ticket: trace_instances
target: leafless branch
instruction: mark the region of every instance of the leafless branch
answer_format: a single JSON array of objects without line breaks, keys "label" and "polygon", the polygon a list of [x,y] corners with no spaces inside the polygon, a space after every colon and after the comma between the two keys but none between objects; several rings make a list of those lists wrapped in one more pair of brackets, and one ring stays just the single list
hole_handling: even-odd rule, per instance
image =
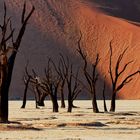
[{"label": "leafless branch", "polygon": [[118,91],[122,89],[124,85],[125,85],[131,81],[132,81],[132,77],[139,73],[140,75],[140,70],[137,71],[127,76],[121,83],[117,88],[116,90]]}]

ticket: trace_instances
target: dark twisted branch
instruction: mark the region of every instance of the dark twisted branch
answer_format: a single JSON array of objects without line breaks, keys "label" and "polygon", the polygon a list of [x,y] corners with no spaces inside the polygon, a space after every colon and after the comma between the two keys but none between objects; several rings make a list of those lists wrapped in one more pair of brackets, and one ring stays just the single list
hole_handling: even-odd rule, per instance
[{"label": "dark twisted branch", "polygon": [[125,85],[129,83],[133,80],[133,76],[134,76],[139,73],[140,73],[140,70],[138,70],[132,73],[133,74],[128,74],[128,76],[127,76],[121,81],[119,81],[120,77],[121,77],[128,67],[133,61],[130,61],[125,64],[122,69],[121,71],[120,69],[120,65],[123,59],[125,54],[126,54],[128,47],[118,56],[117,61],[115,65],[115,72],[113,76],[112,61],[112,55],[113,57],[112,49],[112,45],[110,41],[110,52],[109,67],[109,72],[112,84],[112,93],[111,106],[110,111],[113,111],[114,113],[115,109],[115,103],[116,95]]}]

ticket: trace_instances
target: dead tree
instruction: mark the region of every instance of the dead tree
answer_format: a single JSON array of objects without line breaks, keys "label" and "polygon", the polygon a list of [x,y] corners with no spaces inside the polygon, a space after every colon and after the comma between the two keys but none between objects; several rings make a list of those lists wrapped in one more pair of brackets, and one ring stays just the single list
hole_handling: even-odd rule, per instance
[{"label": "dead tree", "polygon": [[36,108],[38,108],[38,106],[45,106],[44,101],[47,95],[47,93],[44,93],[40,87],[40,80],[39,76],[35,73],[34,69],[32,69],[32,73],[30,74],[29,74],[27,65],[25,68],[24,82],[25,86],[23,98],[23,103],[21,107],[21,108],[25,108],[26,103],[26,99],[27,93],[28,88],[32,89],[33,93],[34,93],[35,101]]},{"label": "dead tree", "polygon": [[56,64],[51,60],[52,63],[57,74],[60,76],[61,80],[59,87],[60,91],[61,99],[61,108],[65,108],[65,99],[64,92],[64,88],[66,81],[64,74],[62,73],[62,69],[63,69],[61,61],[60,60],[57,67]]},{"label": "dead tree", "polygon": [[63,75],[66,80],[67,87],[68,93],[68,112],[72,112],[72,108],[74,107],[73,102],[77,97],[81,91],[81,89],[78,78],[78,70],[75,76],[73,66],[74,65],[70,64],[68,57],[66,59],[62,56],[64,55],[60,55],[61,59],[60,58],[61,64],[61,69],[60,73],[63,74]]},{"label": "dead tree", "polygon": [[57,112],[59,111],[58,108],[59,108],[57,98],[58,90],[61,80],[60,76],[57,74],[55,74],[55,73],[51,64],[53,64],[50,62],[52,62],[50,58],[48,61],[47,68],[44,70],[45,74],[45,79],[44,77],[40,85],[42,89],[46,92],[47,92],[51,99],[53,107],[53,112]]},{"label": "dead tree", "polygon": [[38,108],[38,106],[44,106],[45,105],[44,102],[45,98],[47,95],[47,93],[42,92],[41,87],[40,89],[41,80],[39,76],[37,74],[33,68],[32,70],[33,75],[32,78],[32,82],[31,80],[33,90],[34,92],[36,104],[36,108]]},{"label": "dead tree", "polygon": [[124,72],[125,74],[125,70],[126,71],[128,67],[133,61],[130,61],[125,64],[121,70],[120,69],[120,65],[126,52],[128,48],[125,49],[118,57],[115,64],[115,69],[113,72],[112,58],[113,54],[112,49],[112,45],[110,41],[110,51],[109,66],[109,72],[111,80],[112,86],[112,91],[111,106],[110,110],[111,112],[115,112],[115,106],[116,96],[117,94],[124,86],[132,81],[134,76],[139,73],[140,75],[140,70],[138,70],[130,74],[129,74],[124,78],[120,81],[120,76],[121,78]]},{"label": "dead tree", "polygon": [[[33,13],[35,8],[33,6],[29,14],[26,14],[26,4],[24,4],[24,5],[21,18],[21,26],[18,34],[16,38],[14,35],[14,30],[12,26],[11,18],[7,18],[7,10],[5,2],[4,4],[4,17],[3,24],[0,25],[1,32],[0,49],[0,122],[6,123],[7,121],[8,123],[8,97],[9,89],[11,81],[14,64],[16,56],[22,40],[23,36],[25,32],[28,21]],[[11,45],[10,48],[7,44],[11,41]],[[9,30],[10,28],[10,32]]]},{"label": "dead tree", "polygon": [[41,107],[45,106],[44,102],[46,97],[48,94],[48,93],[43,91],[40,85],[41,85],[41,81],[40,77],[36,74],[34,70],[32,70],[34,75],[34,82],[31,81],[33,89],[34,89],[34,93],[36,98],[35,97],[37,107],[38,106],[43,106]]},{"label": "dead tree", "polygon": [[27,91],[29,86],[30,81],[32,77],[28,74],[27,70],[27,66],[26,65],[25,70],[27,76],[24,76],[23,79],[25,86],[23,98],[23,103],[21,107],[21,108],[25,108],[26,104],[27,95]]},{"label": "dead tree", "polygon": [[[84,65],[83,69],[84,75],[86,79],[87,83],[89,87],[88,86],[88,90],[92,98],[92,102],[93,112],[98,113],[99,111],[97,104],[96,95],[96,85],[98,78],[97,70],[97,66],[99,62],[99,54],[96,55],[96,59],[95,62],[90,65],[88,64],[87,55],[85,54],[84,53],[81,48],[80,41],[81,43],[81,39],[82,35],[78,41],[78,48],[77,50],[79,53],[84,62]],[[89,68],[90,70],[90,71],[88,70]]]}]

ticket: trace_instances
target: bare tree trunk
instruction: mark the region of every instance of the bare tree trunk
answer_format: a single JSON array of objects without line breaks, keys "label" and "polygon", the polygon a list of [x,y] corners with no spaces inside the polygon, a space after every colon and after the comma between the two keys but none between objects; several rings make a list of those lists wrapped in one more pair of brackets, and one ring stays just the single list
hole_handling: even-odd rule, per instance
[{"label": "bare tree trunk", "polygon": [[103,100],[104,108],[104,112],[108,112],[106,104],[105,93],[106,86],[105,81],[104,79],[104,81],[103,94]]},{"label": "bare tree trunk", "polygon": [[32,88],[34,88],[35,101],[36,108],[38,108],[38,101],[37,97],[38,91],[36,90],[38,90],[36,86]]},{"label": "bare tree trunk", "polygon": [[103,97],[104,107],[104,112],[108,112],[106,104],[106,100],[104,95]]},{"label": "bare tree trunk", "polygon": [[6,87],[5,86],[4,84],[2,88],[1,86],[1,90],[0,103],[0,123],[7,123],[8,121],[8,93],[4,92]]},{"label": "bare tree trunk", "polygon": [[51,94],[49,94],[52,101],[53,108],[53,112],[59,112],[58,107],[59,109],[57,98],[57,89],[54,90],[56,91],[51,90]]},{"label": "bare tree trunk", "polygon": [[99,113],[99,109],[98,109],[96,96],[95,91],[91,92],[92,94],[92,100],[93,112],[98,113]]},{"label": "bare tree trunk", "polygon": [[38,102],[38,106],[45,106],[44,101],[46,97],[45,93],[44,95],[41,96]]},{"label": "bare tree trunk", "polygon": [[116,102],[115,103],[116,99],[116,93],[115,91],[112,95],[111,104],[110,112],[115,112],[115,110],[116,104],[115,106]]},{"label": "bare tree trunk", "polygon": [[21,107],[21,108],[25,108],[26,104],[27,93],[28,87],[30,81],[30,77],[28,77],[27,82],[25,84],[25,88],[24,92],[23,103]]},{"label": "bare tree trunk", "polygon": [[72,111],[72,101],[69,100],[68,103],[68,111],[66,111],[71,113]]},{"label": "bare tree trunk", "polygon": [[61,88],[61,108],[65,108],[65,104],[64,97],[63,88]]},{"label": "bare tree trunk", "polygon": [[53,112],[59,112],[58,108],[58,104],[55,100],[53,103]]},{"label": "bare tree trunk", "polygon": [[[69,91],[68,98],[68,111],[66,112],[72,112],[72,108],[73,104],[71,94],[71,92],[70,92]],[[71,91],[71,88],[70,90]]]},{"label": "bare tree trunk", "polygon": [[0,83],[1,81],[0,85],[1,83],[0,90],[0,122],[3,123],[7,123],[8,121],[8,91],[6,85],[7,87],[7,65],[5,66],[6,65],[1,65],[1,70],[0,77],[1,75],[0,80],[1,80]]},{"label": "bare tree trunk", "polygon": [[8,65],[6,64],[3,65],[2,63],[1,68],[1,84],[0,89],[1,87],[0,92],[0,122],[3,123],[7,123],[8,121],[8,103],[9,89],[11,81],[12,74],[15,58],[16,57],[16,53],[14,53],[15,55],[12,55],[9,60],[10,61]]},{"label": "bare tree trunk", "polygon": [[58,107],[58,103],[56,98],[54,98],[52,99],[53,107],[53,112],[59,112]]}]

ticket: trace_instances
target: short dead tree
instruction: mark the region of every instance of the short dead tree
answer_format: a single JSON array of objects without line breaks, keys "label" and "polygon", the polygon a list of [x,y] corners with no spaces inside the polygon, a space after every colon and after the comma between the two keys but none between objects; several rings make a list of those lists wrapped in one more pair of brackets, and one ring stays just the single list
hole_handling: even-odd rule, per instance
[{"label": "short dead tree", "polygon": [[113,63],[115,63],[115,69],[114,71],[112,62],[113,61],[112,57],[113,55],[112,46],[112,42],[110,42],[110,51],[109,66],[109,72],[111,80],[112,86],[112,91],[111,106],[110,110],[111,112],[115,112],[115,107],[116,103],[115,102],[116,100],[116,96],[119,91],[126,85],[132,81],[134,76],[137,74],[140,74],[140,70],[136,70],[136,71],[130,74],[129,74],[124,78],[120,81],[120,77],[122,77],[122,76],[125,72],[130,64],[134,62],[132,61],[130,61],[125,64],[121,70],[120,71],[120,66],[124,56],[125,55],[128,48],[127,48],[123,51],[122,52],[118,57],[116,60],[116,64],[114,61]]},{"label": "short dead tree", "polygon": [[44,101],[47,95],[47,93],[44,93],[44,90],[43,92],[40,86],[41,81],[40,83],[40,77],[35,73],[34,69],[32,69],[32,73],[30,74],[29,75],[28,68],[28,63],[25,68],[25,73],[23,77],[23,79],[25,86],[23,98],[23,103],[21,107],[21,108],[25,108],[26,104],[27,94],[27,90],[29,89],[34,93],[35,101],[36,108],[38,108],[38,106],[45,106]]},{"label": "short dead tree", "polygon": [[98,79],[97,66],[99,62],[99,54],[96,55],[96,59],[94,63],[90,64],[88,64],[87,56],[83,51],[81,48],[81,45],[80,44],[82,36],[81,36],[79,40],[78,41],[78,48],[77,50],[84,62],[83,70],[85,78],[87,82],[88,86],[88,91],[90,94],[92,98],[92,102],[93,112],[98,113],[99,113],[99,111],[96,98],[96,84]]},{"label": "short dead tree", "polygon": [[43,91],[40,85],[41,85],[41,80],[40,75],[39,77],[33,68],[32,71],[33,74],[31,82],[35,97],[36,104],[36,108],[38,108],[38,106],[45,106],[44,101],[46,97],[48,94],[48,93]]},{"label": "short dead tree", "polygon": [[25,85],[24,93],[23,98],[23,103],[21,107],[21,108],[25,108],[26,104],[27,94],[27,89],[28,91],[30,81],[32,77],[33,76],[29,75],[27,71],[29,71],[27,69],[27,65],[25,68],[25,73],[27,74],[23,76],[23,81]]}]

